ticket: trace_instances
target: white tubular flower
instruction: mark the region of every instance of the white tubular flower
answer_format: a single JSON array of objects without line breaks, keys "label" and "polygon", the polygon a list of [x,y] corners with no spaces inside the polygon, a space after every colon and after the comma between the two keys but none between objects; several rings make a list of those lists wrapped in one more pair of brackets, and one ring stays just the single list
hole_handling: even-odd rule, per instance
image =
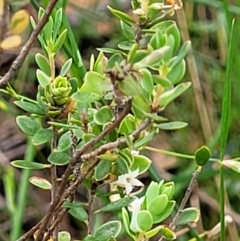
[{"label": "white tubular flower", "polygon": [[132,216],[130,225],[130,229],[134,232],[136,233],[141,231],[139,227],[138,228],[137,220],[137,216],[138,214],[141,210],[141,206],[144,200],[144,197],[140,197],[142,198],[138,198],[131,203],[130,206],[129,210],[132,212]]},{"label": "white tubular flower", "polygon": [[117,181],[116,181],[112,183],[122,187],[125,187],[125,192],[128,196],[130,194],[134,186],[144,186],[142,182],[135,178],[137,177],[139,173],[139,169],[135,169],[137,170],[127,173],[129,174],[124,174],[119,176]]}]

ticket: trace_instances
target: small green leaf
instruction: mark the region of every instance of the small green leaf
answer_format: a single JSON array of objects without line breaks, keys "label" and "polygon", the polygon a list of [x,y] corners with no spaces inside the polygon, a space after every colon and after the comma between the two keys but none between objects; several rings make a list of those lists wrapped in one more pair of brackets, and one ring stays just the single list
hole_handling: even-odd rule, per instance
[{"label": "small green leaf", "polygon": [[95,113],[94,118],[95,122],[99,125],[104,125],[114,120],[114,115],[111,109],[107,106],[104,106],[102,107]]},{"label": "small green leaf", "polygon": [[139,140],[134,143],[134,148],[138,149],[143,146],[149,143],[158,132],[158,130],[154,129],[156,130],[151,131],[153,132],[147,133],[149,134],[143,137],[143,138]]},{"label": "small green leaf", "polygon": [[70,131],[69,131],[65,133],[60,137],[60,138],[58,142],[57,149],[58,151],[63,152],[69,149],[72,145],[72,140]]},{"label": "small green leaf", "polygon": [[36,104],[30,102],[22,101],[14,101],[14,104],[21,108],[22,109],[32,114],[43,115],[45,114],[43,113],[45,113],[43,109],[42,109]]},{"label": "small green leaf", "polygon": [[121,20],[120,21],[120,22],[122,30],[123,33],[128,40],[134,40],[135,36],[135,31],[133,27],[127,23]]},{"label": "small green leaf", "polygon": [[68,211],[70,215],[71,215],[76,219],[80,221],[84,221],[88,220],[88,215],[84,208],[80,206],[76,207],[71,207],[69,211]]},{"label": "small green leaf", "polygon": [[126,56],[126,54],[122,51],[117,49],[109,48],[97,48],[97,50],[105,53],[116,54],[116,53],[120,54],[124,56]]},{"label": "small green leaf", "polygon": [[70,157],[67,153],[55,151],[53,152],[49,155],[48,160],[49,162],[55,165],[64,165],[68,163],[70,159]]},{"label": "small green leaf", "polygon": [[134,114],[135,118],[140,119],[145,119],[148,113],[149,115],[151,111],[150,105],[152,105],[143,99],[145,98],[142,98],[142,96],[134,96],[134,98],[132,104],[132,110]]},{"label": "small green leaf", "polygon": [[57,53],[60,49],[64,43],[65,40],[67,35],[67,29],[63,30],[63,31],[57,39],[57,40],[54,45],[52,51],[53,53]]},{"label": "small green leaf", "polygon": [[132,133],[135,129],[136,127],[135,123],[135,119],[133,115],[129,114],[123,119],[123,120],[120,125],[118,131],[121,134],[128,134]]},{"label": "small green leaf", "polygon": [[75,93],[77,92],[78,88],[78,82],[77,78],[73,77],[69,79],[68,80],[68,81],[70,84],[72,88],[71,93],[70,91],[69,96],[71,96]]},{"label": "small green leaf", "polygon": [[171,229],[167,226],[161,226],[160,230],[159,231],[164,238],[168,240],[174,240],[176,239],[176,235],[172,229]]},{"label": "small green leaf", "polygon": [[60,73],[60,75],[64,77],[66,75],[70,68],[72,64],[72,58],[71,58],[67,60],[62,67]]},{"label": "small green leaf", "polygon": [[109,6],[107,6],[107,7],[113,15],[114,15],[118,18],[126,23],[126,24],[135,23],[135,21],[130,17],[126,14],[120,11],[114,9]]},{"label": "small green leaf", "polygon": [[159,226],[157,227],[146,232],[145,232],[144,236],[148,239],[151,239],[149,238],[156,236],[154,235],[158,234],[162,227],[163,226]]},{"label": "small green leaf", "polygon": [[150,212],[150,213],[154,215],[158,215],[164,211],[168,204],[168,198],[166,194],[162,194],[156,197],[151,201],[147,207],[147,208]]},{"label": "small green leaf", "polygon": [[122,218],[124,227],[128,235],[134,240],[135,240],[135,236],[134,235],[131,231],[129,227],[130,227],[130,221],[128,213],[125,208],[122,208]]},{"label": "small green leaf", "polygon": [[47,22],[44,26],[44,27],[42,31],[44,38],[46,42],[52,41],[53,25],[53,20],[52,16],[50,16]]},{"label": "small green leaf", "polygon": [[53,30],[54,28],[53,35],[53,41],[55,41],[58,33],[59,33],[59,30],[61,26],[62,22],[62,8],[59,8],[56,12],[54,20],[54,25]]},{"label": "small green leaf", "polygon": [[180,122],[176,121],[174,122],[170,122],[166,123],[156,124],[154,126],[160,129],[165,130],[175,130],[183,128],[187,126],[188,124],[184,122]]},{"label": "small green leaf", "polygon": [[148,157],[141,155],[134,155],[133,158],[133,162],[130,168],[132,172],[133,171],[137,169],[139,170],[139,175],[147,171],[150,166],[152,162]]},{"label": "small green leaf", "polygon": [[40,69],[46,73],[46,75],[50,76],[51,72],[49,63],[46,57],[39,53],[38,53],[35,55],[35,59]]},{"label": "small green leaf", "polygon": [[32,141],[33,145],[40,145],[46,143],[50,141],[54,134],[53,130],[51,129],[46,129],[40,128],[42,129],[39,129],[37,133],[33,136]]},{"label": "small green leaf", "polygon": [[73,94],[72,98],[76,101],[82,103],[91,103],[96,101],[100,99],[101,99],[101,95],[97,93],[91,92],[78,92],[74,94]]},{"label": "small green leaf", "polygon": [[186,63],[184,59],[182,59],[175,67],[171,69],[167,75],[167,79],[169,79],[173,85],[178,84],[182,79],[185,73],[186,69]]},{"label": "small green leaf", "polygon": [[153,65],[160,63],[160,61],[169,50],[169,46],[165,46],[153,51],[148,55],[140,61],[134,64],[134,68],[139,69],[147,67],[151,67]]},{"label": "small green leaf", "polygon": [[171,215],[173,211],[175,205],[175,201],[169,201],[167,206],[164,211],[165,212],[163,212],[158,215],[152,215],[153,217],[153,222],[155,223],[159,223],[163,221]]},{"label": "small green leaf", "polygon": [[71,235],[66,231],[62,231],[58,232],[58,241],[71,241]]},{"label": "small green leaf", "polygon": [[110,161],[106,160],[101,160],[100,162],[95,169],[94,176],[96,180],[97,181],[101,180],[107,177],[110,173],[111,167],[112,167],[112,163]]},{"label": "small green leaf", "polygon": [[41,86],[41,87],[46,88],[47,85],[50,84],[50,77],[41,70],[39,69],[37,69],[36,74],[38,81]]},{"label": "small green leaf", "polygon": [[148,188],[145,195],[145,202],[146,208],[148,208],[150,204],[159,194],[159,186],[157,182],[152,181],[148,187]]},{"label": "small green leaf", "polygon": [[80,90],[80,92],[92,93],[92,92],[97,94],[102,95],[107,92],[112,90],[112,85],[109,79],[105,78],[105,76],[93,71],[89,72],[87,72],[84,79],[84,82]]},{"label": "small green leaf", "polygon": [[174,182],[166,182],[168,183],[163,183],[165,184],[161,185],[161,188],[159,192],[161,194],[166,194],[169,200],[170,199],[171,199],[174,193],[175,187],[175,186]]},{"label": "small green leaf", "polygon": [[17,124],[22,131],[26,134],[30,136],[32,136],[36,134],[41,127],[39,123],[34,119],[26,116],[18,116],[16,119]]},{"label": "small green leaf", "polygon": [[119,64],[122,62],[123,58],[121,54],[117,53],[115,54],[114,54],[109,58],[107,66],[107,69],[111,69],[115,67],[117,62]]},{"label": "small green leaf", "polygon": [[179,62],[183,60],[188,53],[191,46],[191,42],[190,41],[186,41],[182,46],[177,56],[177,58],[175,58],[172,60],[172,64],[171,62],[169,67],[173,69],[174,69],[174,68],[178,63],[179,65]]},{"label": "small green leaf", "polygon": [[165,88],[172,88],[173,86],[169,79],[166,78],[160,75],[152,75],[153,81],[157,84],[159,84]]},{"label": "small green leaf", "polygon": [[117,159],[115,163],[116,169],[116,174],[121,175],[127,173],[128,173],[129,169],[128,162],[123,158],[121,157]]},{"label": "small green leaf", "polygon": [[33,176],[29,178],[30,183],[31,183],[36,186],[42,189],[47,190],[51,190],[52,186],[52,184],[47,180],[46,179],[34,176]]},{"label": "small green leaf", "polygon": [[153,79],[152,76],[151,72],[147,69],[141,69],[139,72],[142,74],[141,83],[142,88],[148,92],[152,93],[151,92],[153,91],[154,87]]},{"label": "small green leaf", "polygon": [[106,241],[111,238],[116,238],[120,231],[122,226],[120,221],[109,221],[98,228],[94,236],[98,238],[101,241]]},{"label": "small green leaf", "polygon": [[118,81],[118,86],[119,88],[125,95],[130,96],[136,96],[141,95],[142,91],[141,87],[139,85],[134,79],[131,75],[128,75],[125,79],[119,82]]},{"label": "small green leaf", "polygon": [[136,199],[136,197],[130,196],[126,197],[125,197],[118,200],[114,202],[112,202],[103,207],[96,211],[95,210],[95,214],[102,212],[106,212],[115,211],[122,209],[124,207],[126,207]]},{"label": "small green leaf", "polygon": [[153,221],[151,213],[147,210],[141,210],[137,215],[137,223],[139,228],[144,232],[145,232],[151,229],[153,224]]},{"label": "small green leaf", "polygon": [[24,161],[26,160],[15,160],[17,161],[12,161],[11,164],[12,165],[15,167],[25,169],[31,169],[35,170],[49,168],[52,166],[48,164],[45,164],[39,163]]},{"label": "small green leaf", "polygon": [[76,202],[65,201],[62,205],[63,208],[70,208],[68,209],[73,208],[79,207],[83,207],[86,205],[84,203]]},{"label": "small green leaf", "polygon": [[190,81],[185,83],[182,83],[178,85],[174,88],[165,92],[161,95],[159,99],[159,103],[161,107],[165,107],[171,102],[179,96],[188,89],[191,85]]},{"label": "small green leaf", "polygon": [[211,153],[208,147],[207,146],[204,146],[200,147],[197,151],[196,149],[195,156],[195,160],[197,164],[198,165],[200,166],[204,166],[209,159],[210,159],[211,155]]},{"label": "small green leaf", "polygon": [[60,127],[68,129],[79,129],[79,127],[78,126],[70,125],[58,122],[54,122],[51,121],[47,122],[48,124],[53,126]]},{"label": "small green leaf", "polygon": [[127,41],[123,41],[118,44],[118,48],[123,49],[121,50],[129,51],[134,43],[133,41],[125,40]]},{"label": "small green leaf", "polygon": [[198,209],[191,207],[192,208],[187,208],[181,211],[181,213],[179,217],[176,222],[176,225],[183,225],[192,223],[196,223],[198,220],[200,216],[200,211]]}]

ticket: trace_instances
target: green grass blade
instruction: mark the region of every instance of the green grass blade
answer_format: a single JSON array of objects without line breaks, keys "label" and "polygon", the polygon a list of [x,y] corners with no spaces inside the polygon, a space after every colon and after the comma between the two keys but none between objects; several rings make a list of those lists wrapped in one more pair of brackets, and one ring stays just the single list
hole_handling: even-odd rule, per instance
[{"label": "green grass blade", "polygon": [[[222,161],[224,157],[227,142],[229,127],[230,119],[231,97],[231,74],[233,62],[233,42],[234,22],[235,22],[233,19],[231,27],[231,31],[229,41],[229,45],[227,63],[226,77],[225,81],[223,94],[222,111],[221,129],[220,150],[220,160]],[[224,195],[225,197],[224,178],[224,169],[223,165],[221,165],[220,170],[220,210],[221,232],[221,241],[225,241],[225,207],[224,209],[225,204],[225,200]]]}]

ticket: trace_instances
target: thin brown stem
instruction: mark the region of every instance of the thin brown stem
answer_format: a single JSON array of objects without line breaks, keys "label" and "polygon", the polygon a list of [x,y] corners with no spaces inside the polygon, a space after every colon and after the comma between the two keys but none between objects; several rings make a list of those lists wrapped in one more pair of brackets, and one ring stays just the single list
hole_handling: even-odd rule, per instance
[{"label": "thin brown stem", "polygon": [[[196,181],[196,180],[198,176],[201,171],[202,167],[200,166],[199,166],[196,171],[192,174],[192,177],[187,189],[182,200],[177,212],[174,217],[172,221],[169,226],[172,230],[175,230],[176,226],[176,223],[181,214],[181,213],[186,205],[187,202],[194,188]],[[159,241],[163,241],[164,239],[162,236],[159,240]]]},{"label": "thin brown stem", "polygon": [[88,222],[89,220],[88,225],[88,234],[92,234],[93,229],[94,213],[94,205],[93,207],[94,201],[95,189],[91,188],[93,189],[89,190],[88,207],[89,205],[88,214],[89,219]]},{"label": "thin brown stem", "polygon": [[[51,204],[49,205],[54,205],[52,204],[56,202],[54,201],[58,199],[58,195],[57,188],[58,190],[57,173],[57,167],[56,165],[52,165],[51,170],[51,181],[52,185],[51,192]],[[54,130],[54,135],[51,141],[51,151],[52,153],[57,146],[57,132],[58,131]],[[58,241],[58,227],[56,227],[53,231],[52,235],[53,241]],[[56,220],[57,214],[55,211],[52,215],[52,221],[54,222]]]},{"label": "thin brown stem", "polygon": [[1,87],[7,84],[10,79],[15,75],[18,70],[22,65],[28,54],[31,47],[39,34],[47,22],[58,0],[50,0],[45,12],[45,13],[42,18],[38,23],[35,29],[34,29],[25,45],[23,46],[17,58],[15,59],[7,73],[0,79],[0,87]]}]

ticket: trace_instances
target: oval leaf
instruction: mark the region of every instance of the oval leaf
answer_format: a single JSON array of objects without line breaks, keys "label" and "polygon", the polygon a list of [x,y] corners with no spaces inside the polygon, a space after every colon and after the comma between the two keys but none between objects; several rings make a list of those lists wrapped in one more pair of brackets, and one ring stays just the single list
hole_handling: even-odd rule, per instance
[{"label": "oval leaf", "polygon": [[18,35],[12,35],[10,36],[5,38],[0,44],[0,48],[4,49],[5,50],[9,50],[14,48],[19,47],[22,41],[20,36]]},{"label": "oval leaf", "polygon": [[65,76],[69,70],[72,64],[72,58],[71,58],[67,60],[62,67],[60,73],[61,76]]},{"label": "oval leaf", "polygon": [[68,150],[72,145],[72,140],[70,131],[69,131],[65,133],[60,137],[60,138],[58,142],[57,150],[61,152]]},{"label": "oval leaf", "polygon": [[81,92],[92,93],[92,92],[97,94],[102,95],[107,92],[112,90],[112,86],[110,80],[104,77],[104,75],[98,74],[100,73],[93,71],[89,71],[91,72],[87,72],[84,79],[84,83],[81,88],[80,91]]},{"label": "oval leaf", "polygon": [[168,204],[168,198],[166,194],[161,194],[163,195],[160,195],[155,198],[150,202],[148,206],[148,210],[149,210],[151,214],[158,215],[164,211]]},{"label": "oval leaf", "polygon": [[101,95],[96,93],[90,92],[78,92],[74,94],[73,94],[72,98],[77,102],[84,103],[91,103],[96,101],[100,99],[101,99]]},{"label": "oval leaf", "polygon": [[120,11],[114,9],[109,6],[107,6],[107,7],[113,15],[114,15],[121,20],[128,24],[133,23],[135,23],[135,21],[130,17],[126,14]]},{"label": "oval leaf", "polygon": [[197,164],[197,165],[202,166],[204,166],[209,159],[210,159],[211,155],[211,153],[208,147],[206,146],[202,146],[202,147],[198,149],[195,153],[195,160]]},{"label": "oval leaf", "polygon": [[57,39],[57,40],[54,45],[52,51],[54,53],[58,52],[59,50],[62,46],[66,38],[67,34],[67,29],[63,30],[63,31]]},{"label": "oval leaf", "polygon": [[134,155],[133,158],[133,163],[130,168],[131,171],[133,171],[137,169],[139,170],[139,175],[143,173],[148,170],[148,169],[150,166],[152,162],[151,161],[148,157],[141,155]]},{"label": "oval leaf", "polygon": [[18,168],[27,169],[31,169],[35,170],[40,169],[50,168],[51,166],[52,165],[39,163],[24,161],[26,160],[15,160],[17,161],[13,161],[12,160],[11,165]]},{"label": "oval leaf", "polygon": [[129,206],[129,204],[133,202],[136,198],[137,197],[129,196],[128,197],[122,198],[114,202],[112,202],[103,207],[95,212],[95,214],[100,212],[104,212],[115,211],[122,209],[121,208]]},{"label": "oval leaf", "polygon": [[30,183],[31,183],[36,186],[42,189],[47,190],[51,190],[52,184],[47,180],[46,179],[34,176],[33,176],[29,178]]},{"label": "oval leaf", "polygon": [[173,211],[175,205],[175,201],[169,201],[167,206],[164,211],[165,212],[160,213],[162,214],[156,215],[152,215],[153,217],[153,222],[155,223],[159,223],[165,220]]},{"label": "oval leaf", "polygon": [[30,102],[22,101],[14,101],[14,104],[21,108],[22,109],[32,114],[43,115],[45,113],[44,110],[43,110],[36,104]]},{"label": "oval leaf", "polygon": [[80,221],[84,221],[88,220],[88,215],[84,208],[80,206],[76,207],[75,205],[75,207],[71,207],[69,211],[68,210],[69,214],[70,214],[76,219]]},{"label": "oval leaf", "polygon": [[58,241],[71,241],[71,235],[66,231],[60,231],[62,232],[58,232]]},{"label": "oval leaf", "polygon": [[120,221],[110,221],[103,225],[98,228],[94,236],[98,238],[101,241],[105,241],[111,238],[116,238],[120,231],[122,226]]},{"label": "oval leaf", "polygon": [[175,130],[183,128],[187,126],[188,124],[184,122],[180,122],[176,121],[175,122],[171,122],[158,124],[154,125],[156,127],[163,130]]},{"label": "oval leaf", "polygon": [[33,145],[40,145],[46,143],[50,141],[54,134],[53,130],[49,129],[39,129],[39,131],[33,136],[32,141]]},{"label": "oval leaf", "polygon": [[168,240],[174,240],[176,239],[176,235],[172,229],[171,229],[167,226],[161,226],[160,230],[159,231],[164,238]]},{"label": "oval leaf", "polygon": [[26,134],[30,136],[32,136],[36,134],[41,127],[39,123],[34,119],[26,116],[18,116],[16,119],[17,124],[22,131]]},{"label": "oval leaf", "polygon": [[190,81],[185,83],[182,83],[177,86],[174,88],[165,92],[161,95],[159,99],[159,103],[161,107],[165,107],[171,102],[179,96],[188,89],[191,85]]},{"label": "oval leaf", "polygon": [[114,120],[114,115],[111,109],[107,106],[104,106],[101,108],[95,113],[94,118],[95,122],[100,125],[103,125],[108,123]]},{"label": "oval leaf", "polygon": [[102,160],[97,166],[95,170],[94,176],[97,181],[101,180],[107,177],[110,173],[111,167],[112,167],[112,163],[110,161],[106,160]]},{"label": "oval leaf", "polygon": [[11,19],[10,28],[11,33],[14,34],[19,34],[23,32],[27,27],[29,24],[29,15],[27,11],[22,9],[23,10],[20,10],[15,13],[14,14]]},{"label": "oval leaf", "polygon": [[46,87],[50,82],[50,77],[41,70],[39,69],[37,69],[36,74],[38,81],[41,86],[41,87],[46,88]]},{"label": "oval leaf", "polygon": [[153,221],[151,213],[147,210],[141,210],[137,215],[137,222],[140,229],[145,232],[151,229],[153,224]]},{"label": "oval leaf", "polygon": [[70,157],[67,153],[55,151],[53,152],[52,152],[48,158],[48,161],[53,164],[56,165],[64,165],[68,163],[70,159]]},{"label": "oval leaf", "polygon": [[51,72],[49,63],[46,57],[39,53],[38,52],[35,56],[35,60],[37,63],[40,69],[44,71],[48,76],[50,76]]},{"label": "oval leaf", "polygon": [[176,222],[176,225],[183,225],[192,223],[196,223],[198,220],[200,216],[200,211],[198,209],[191,207],[192,208],[187,208],[181,211],[181,213],[179,217]]}]

